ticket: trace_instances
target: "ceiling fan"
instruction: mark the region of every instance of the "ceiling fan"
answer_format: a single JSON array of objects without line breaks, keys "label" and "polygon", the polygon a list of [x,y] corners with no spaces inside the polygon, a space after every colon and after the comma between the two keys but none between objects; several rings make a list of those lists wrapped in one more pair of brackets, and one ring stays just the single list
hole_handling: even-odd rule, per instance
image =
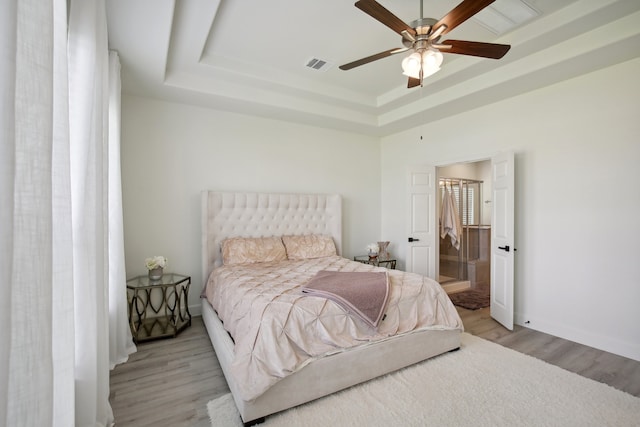
[{"label": "ceiling fan", "polygon": [[348,70],[396,54],[412,50],[411,54],[402,61],[403,73],[408,76],[408,88],[421,86],[424,78],[438,71],[443,59],[441,52],[497,59],[501,58],[510,50],[510,45],[478,42],[461,40],[450,40],[440,41],[441,37],[495,1],[496,0],[465,0],[439,20],[423,17],[423,4],[420,0],[420,19],[413,21],[410,26],[404,22],[374,0],[359,0],[354,4],[358,8],[402,36],[402,43],[404,47],[391,49],[342,65],[338,68]]}]

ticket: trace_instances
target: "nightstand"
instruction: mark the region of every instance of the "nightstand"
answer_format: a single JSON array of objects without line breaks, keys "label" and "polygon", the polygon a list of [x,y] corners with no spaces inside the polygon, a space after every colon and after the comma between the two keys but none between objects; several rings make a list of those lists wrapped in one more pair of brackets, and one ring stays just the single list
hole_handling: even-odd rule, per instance
[{"label": "nightstand", "polygon": [[165,273],[160,280],[150,280],[147,275],[140,276],[127,280],[127,290],[129,322],[134,341],[137,343],[149,340],[168,337],[174,337],[191,324],[191,316],[188,309],[188,294],[191,281],[191,277],[172,273]]},{"label": "nightstand", "polygon": [[381,257],[379,256],[371,260],[368,255],[360,255],[358,256],[354,256],[354,261],[377,266],[384,267],[390,269],[395,269],[397,260],[393,258],[389,257]]}]

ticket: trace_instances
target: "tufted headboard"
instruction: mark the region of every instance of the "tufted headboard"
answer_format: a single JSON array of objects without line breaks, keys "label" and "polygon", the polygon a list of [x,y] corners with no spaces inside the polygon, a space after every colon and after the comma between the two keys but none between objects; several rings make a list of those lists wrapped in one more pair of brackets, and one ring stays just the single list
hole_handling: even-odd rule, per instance
[{"label": "tufted headboard", "polygon": [[243,193],[202,191],[202,266],[203,280],[205,284],[213,268],[221,265],[221,242],[228,237],[260,237],[290,235],[317,234],[332,235],[338,252],[342,254],[342,228],[341,195],[305,194]]}]

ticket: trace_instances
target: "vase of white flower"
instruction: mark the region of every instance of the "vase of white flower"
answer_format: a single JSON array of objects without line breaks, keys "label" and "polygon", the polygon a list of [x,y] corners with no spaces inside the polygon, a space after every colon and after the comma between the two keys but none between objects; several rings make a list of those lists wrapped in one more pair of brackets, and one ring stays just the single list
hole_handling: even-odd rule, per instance
[{"label": "vase of white flower", "polygon": [[163,256],[153,256],[155,257],[145,259],[145,264],[148,270],[149,280],[157,280],[161,279],[163,274],[163,270],[167,263],[167,259]]},{"label": "vase of white flower", "polygon": [[162,278],[163,274],[163,268],[158,267],[148,271],[150,272],[148,273],[150,281],[151,280],[158,280]]},{"label": "vase of white flower", "polygon": [[377,243],[371,243],[373,244],[369,244],[366,249],[368,250],[369,259],[372,260],[376,259],[378,255],[379,251],[379,247]]}]

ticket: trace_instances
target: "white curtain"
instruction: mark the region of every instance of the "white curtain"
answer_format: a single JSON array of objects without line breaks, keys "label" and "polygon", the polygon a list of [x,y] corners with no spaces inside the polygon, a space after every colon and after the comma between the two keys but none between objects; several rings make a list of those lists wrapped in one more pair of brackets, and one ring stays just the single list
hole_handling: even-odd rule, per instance
[{"label": "white curtain", "polygon": [[0,64],[0,126],[2,140],[0,144],[0,228],[2,297],[0,301],[0,424],[8,426],[68,426],[74,424],[74,311],[70,201],[67,88],[67,13],[65,0],[43,1],[3,0],[0,4],[1,57]]},{"label": "white curtain", "polygon": [[[134,350],[126,324],[126,309],[119,172],[119,107],[112,110],[109,104],[109,71],[104,0],[72,0],[67,14],[67,0],[1,0],[0,5],[0,137],[0,278],[3,284],[0,313],[0,426],[105,426],[114,422],[109,403],[109,366],[124,360]],[[113,135],[109,136],[110,111],[118,118]],[[112,87],[119,92],[117,80]]]},{"label": "white curtain", "polygon": [[130,354],[136,351],[128,321],[127,313],[126,278],[124,244],[124,238],[120,157],[121,90],[120,69],[120,62],[117,52],[109,52],[109,72],[108,155],[108,211],[109,279],[108,283],[109,291],[109,360],[111,370],[116,365],[125,362]]}]

